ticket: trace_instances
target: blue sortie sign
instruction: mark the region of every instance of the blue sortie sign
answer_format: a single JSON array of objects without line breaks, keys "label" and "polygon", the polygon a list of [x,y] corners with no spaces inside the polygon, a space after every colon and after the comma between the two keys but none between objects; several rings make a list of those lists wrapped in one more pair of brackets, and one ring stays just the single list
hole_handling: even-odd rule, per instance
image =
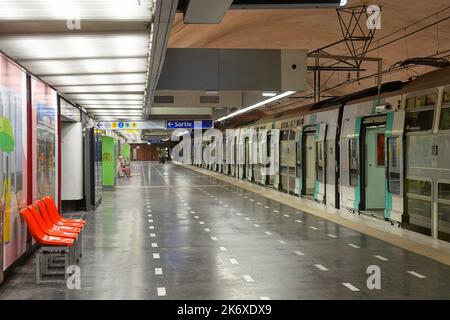
[{"label": "blue sortie sign", "polygon": [[203,129],[212,128],[213,126],[213,121],[211,120],[167,120],[166,123],[166,128],[169,129]]}]

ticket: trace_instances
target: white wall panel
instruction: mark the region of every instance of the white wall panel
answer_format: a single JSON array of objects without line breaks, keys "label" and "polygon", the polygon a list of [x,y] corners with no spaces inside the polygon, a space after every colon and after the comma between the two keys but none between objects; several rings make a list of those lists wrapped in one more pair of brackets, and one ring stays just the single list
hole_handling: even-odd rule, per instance
[{"label": "white wall panel", "polygon": [[82,129],[82,122],[70,123],[63,122],[61,128],[61,161],[62,165],[61,172],[61,196],[62,200],[79,200],[83,198],[83,165],[82,136],[83,138]]}]

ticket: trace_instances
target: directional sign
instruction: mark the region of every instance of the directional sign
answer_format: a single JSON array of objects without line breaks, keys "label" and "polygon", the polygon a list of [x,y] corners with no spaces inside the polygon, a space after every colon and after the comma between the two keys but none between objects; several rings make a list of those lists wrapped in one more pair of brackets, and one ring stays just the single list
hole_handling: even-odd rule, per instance
[{"label": "directional sign", "polygon": [[161,120],[156,120],[152,121],[146,121],[124,122],[110,122],[106,121],[102,122],[96,122],[96,128],[100,130],[112,129],[113,130],[137,129],[166,129],[166,125],[165,121]]},{"label": "directional sign", "polygon": [[211,120],[167,120],[166,123],[166,128],[169,129],[204,129],[213,128],[213,121]]}]

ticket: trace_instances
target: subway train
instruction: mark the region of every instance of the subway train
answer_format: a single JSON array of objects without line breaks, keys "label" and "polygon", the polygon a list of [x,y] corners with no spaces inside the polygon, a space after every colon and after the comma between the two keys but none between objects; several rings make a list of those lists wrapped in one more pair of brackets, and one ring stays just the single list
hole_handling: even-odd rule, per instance
[{"label": "subway train", "polygon": [[[383,84],[380,91],[376,88],[371,88],[345,96],[326,100],[273,116],[260,118],[250,123],[223,125],[223,165],[196,164],[204,168],[278,190],[293,196],[309,199],[331,207],[357,214],[366,214],[383,219],[395,225],[446,241],[450,241],[450,68],[443,68],[425,74],[407,82],[392,82]],[[261,170],[262,164],[255,164],[249,161],[249,154],[264,143],[270,145],[272,140],[279,149],[278,175],[264,175]],[[225,146],[227,139],[234,139],[235,147],[231,151],[235,157],[243,156],[243,164],[226,164],[225,158],[227,150]],[[256,142],[248,133],[248,129],[269,129],[267,140]],[[234,129],[233,137],[226,137],[226,129]],[[207,143],[196,141],[205,147]]]}]

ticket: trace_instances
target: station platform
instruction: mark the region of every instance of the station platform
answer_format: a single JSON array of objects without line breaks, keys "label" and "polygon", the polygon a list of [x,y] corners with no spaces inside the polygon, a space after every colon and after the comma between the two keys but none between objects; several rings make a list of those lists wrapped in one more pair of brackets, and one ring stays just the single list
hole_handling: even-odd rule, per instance
[{"label": "station platform", "polygon": [[[113,191],[104,191],[102,203],[96,211],[83,215],[88,221],[84,237],[84,254],[81,263],[81,290],[70,290],[60,284],[35,284],[34,257],[15,270],[0,288],[0,299],[272,299],[449,299],[450,266],[446,264],[313,214],[300,210],[260,194],[194,170],[171,163],[161,164],[154,162],[131,162],[133,177],[121,180]],[[367,286],[367,268],[371,265],[380,266],[382,290],[370,290]]]}]

